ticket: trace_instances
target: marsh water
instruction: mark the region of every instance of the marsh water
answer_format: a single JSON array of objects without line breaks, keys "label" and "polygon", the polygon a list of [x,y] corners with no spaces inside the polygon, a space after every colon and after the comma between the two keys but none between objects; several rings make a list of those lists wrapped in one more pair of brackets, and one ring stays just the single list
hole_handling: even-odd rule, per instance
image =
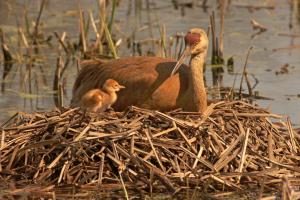
[{"label": "marsh water", "polygon": [[[255,47],[250,55],[247,68],[249,73],[254,75],[258,83],[254,90],[261,96],[267,97],[274,100],[256,100],[260,106],[268,108],[271,112],[290,116],[294,124],[300,124],[300,15],[299,4],[292,6],[287,1],[277,0],[270,1],[266,0],[232,0],[228,8],[225,17],[224,40],[224,54],[225,60],[233,56],[234,60],[234,69],[237,74],[241,72],[246,58],[246,54],[250,46]],[[87,16],[90,10],[96,17],[98,12],[98,5],[96,0],[52,0],[47,1],[40,20],[40,31],[48,41],[40,45],[39,52],[36,56],[35,64],[31,69],[30,77],[25,62],[26,58],[24,46],[19,47],[18,24],[25,29],[26,20],[24,14],[27,10],[29,24],[32,28],[38,14],[41,2],[36,0],[0,0],[0,26],[5,34],[5,40],[12,53],[18,61],[13,64],[6,77],[2,80],[2,74],[4,73],[3,56],[0,56],[0,68],[2,92],[0,94],[0,121],[7,119],[17,111],[24,111],[28,112],[50,110],[54,108],[53,93],[53,78],[55,73],[57,58],[59,56],[58,43],[53,33],[56,32],[61,35],[65,31],[70,41],[77,41],[79,35],[78,2]],[[136,41],[146,40],[150,38],[160,38],[161,27],[165,27],[167,37],[182,33],[193,27],[201,27],[205,29],[209,26],[209,16],[214,9],[217,27],[219,29],[219,12],[215,0],[208,1],[206,9],[200,6],[202,1],[195,1],[195,7],[182,5],[188,1],[179,1],[179,7],[174,6],[177,1],[161,1],[155,0],[141,1],[120,0],[116,8],[116,14],[112,32],[115,37],[120,43],[117,56],[131,56],[133,52],[131,47],[127,49],[127,39],[133,35]],[[76,62],[72,61],[64,76],[64,105],[68,105],[71,98],[72,86],[76,77],[77,71]],[[225,66],[223,86],[232,87],[235,76],[236,80],[235,88],[239,87],[241,75],[229,74]],[[264,32],[256,35],[257,30],[253,30],[251,23],[249,23],[253,19],[268,29]],[[212,87],[212,76],[210,64],[206,70],[207,86]],[[145,45],[140,53],[145,54],[150,51],[154,53],[158,49],[150,45]],[[92,42],[96,35],[90,30],[89,38]],[[255,80],[251,75],[250,80],[253,85]],[[209,51],[207,63],[211,63]],[[245,5],[253,5],[258,7],[249,7]],[[108,5],[108,10],[112,6]]]}]

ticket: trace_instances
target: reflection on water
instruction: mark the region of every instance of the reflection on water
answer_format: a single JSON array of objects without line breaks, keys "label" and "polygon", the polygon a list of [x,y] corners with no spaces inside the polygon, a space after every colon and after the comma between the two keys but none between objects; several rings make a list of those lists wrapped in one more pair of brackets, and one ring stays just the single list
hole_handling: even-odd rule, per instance
[{"label": "reflection on water", "polygon": [[[13,65],[3,64],[3,55],[0,56],[1,62],[0,72],[2,76],[1,85],[3,89],[0,99],[0,122],[17,111],[45,110],[53,108],[55,103],[53,99],[54,89],[61,88],[63,95],[63,103],[68,106],[71,96],[71,89],[77,72],[76,55],[67,61],[65,53],[54,35],[54,30],[60,37],[66,32],[65,42],[69,45],[78,44],[79,31],[78,18],[78,5],[74,1],[64,0],[56,0],[46,1],[45,7],[41,17],[39,26],[42,39],[37,52],[32,51],[31,55],[28,54],[18,28],[21,27],[24,33],[32,32],[42,1],[18,0],[2,0],[0,4],[0,25],[6,36],[5,40],[13,55],[15,61]],[[300,105],[300,100],[297,96],[300,92],[299,88],[300,60],[300,48],[273,51],[273,49],[287,47],[291,44],[300,45],[299,37],[288,37],[280,36],[279,33],[293,34],[300,35],[300,28],[299,1],[295,1],[292,7],[286,1],[276,0],[272,1],[275,9],[267,9],[263,8],[250,10],[244,5],[264,5],[261,0],[251,1],[244,1],[231,1],[225,19],[224,46],[224,57],[225,61],[232,57],[234,62],[235,72],[241,72],[247,50],[251,45],[255,47],[249,59],[248,72],[255,75],[259,82],[256,88],[262,96],[274,98],[274,101],[264,101],[258,102],[263,106],[269,106],[273,112],[290,115],[295,123],[300,123],[300,113],[295,111]],[[215,8],[216,12],[216,24],[219,24],[219,13],[214,1],[194,1],[196,5],[174,4],[179,1],[136,1],[141,3],[136,5],[135,1],[123,0],[116,9],[115,22],[113,28],[113,38],[120,43],[118,50],[118,56],[129,56],[134,54],[158,54],[177,55],[183,45],[180,36],[177,43],[175,35],[179,35],[192,27],[200,26],[206,29],[209,24],[209,15]],[[98,8],[95,0],[79,0],[87,21],[89,9],[94,16],[98,20]],[[250,22],[252,18],[267,26],[268,30],[252,39],[253,32]],[[61,78],[59,84],[54,87],[53,79],[57,74],[57,58],[62,55],[62,66],[69,62]],[[212,67],[212,70],[206,70],[206,77],[207,85],[211,86],[217,83],[212,77],[220,75],[220,69]],[[231,68],[227,68],[229,73],[222,71],[223,86],[231,87],[235,76]],[[276,76],[275,72],[287,62],[291,67],[290,73]],[[89,36],[91,43],[95,40],[95,35],[91,26],[89,26]],[[173,47],[170,42],[160,43],[160,38],[166,38],[169,42],[169,36],[173,36]],[[293,24],[292,29],[289,29],[290,17],[290,11],[292,12]],[[108,13],[112,5],[107,5]],[[207,63],[211,63],[209,54]],[[253,85],[255,80],[250,80]],[[239,74],[236,80],[240,80]],[[202,2],[206,2],[204,7]],[[207,69],[212,66],[208,65]],[[178,9],[174,9],[177,5]]]}]

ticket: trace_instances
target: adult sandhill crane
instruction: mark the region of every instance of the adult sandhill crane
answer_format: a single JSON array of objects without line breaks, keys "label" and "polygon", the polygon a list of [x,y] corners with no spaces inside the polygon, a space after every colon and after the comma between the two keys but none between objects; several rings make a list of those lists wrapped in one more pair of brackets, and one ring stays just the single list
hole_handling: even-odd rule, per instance
[{"label": "adult sandhill crane", "polygon": [[104,86],[100,89],[92,89],[90,90],[81,97],[80,103],[80,107],[81,107],[88,110],[86,111],[99,112],[104,111],[108,108],[109,108],[115,103],[117,99],[117,95],[116,92],[117,92],[121,89],[125,88],[125,87],[121,85],[116,81],[112,79],[107,79],[103,85]]},{"label": "adult sandhill crane", "polygon": [[[204,112],[207,107],[207,98],[203,78],[203,66],[205,62],[208,46],[208,38],[205,32],[201,29],[197,28],[193,28],[186,33],[185,40],[186,48],[178,62],[172,59],[156,57],[130,57],[118,59],[104,63],[93,61],[82,68],[75,82],[73,89],[73,97],[70,105],[77,106],[82,96],[88,91],[95,88],[100,88],[105,80],[109,78],[113,78],[121,84],[127,87],[119,93],[117,102],[113,105],[115,110],[124,110],[127,106],[134,105],[145,108],[166,111],[176,108],[181,108],[187,111]],[[184,58],[190,54],[191,57],[189,66],[182,64]]]}]

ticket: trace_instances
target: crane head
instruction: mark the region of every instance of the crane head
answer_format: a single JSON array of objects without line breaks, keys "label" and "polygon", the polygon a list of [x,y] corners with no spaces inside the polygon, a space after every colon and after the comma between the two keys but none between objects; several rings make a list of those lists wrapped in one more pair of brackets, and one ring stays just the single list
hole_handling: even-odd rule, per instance
[{"label": "crane head", "polygon": [[187,33],[184,38],[185,40],[185,49],[181,56],[177,62],[173,70],[172,71],[171,75],[174,75],[181,65],[186,57],[191,55],[194,56],[196,55],[205,53],[206,54],[209,43],[207,35],[205,31],[199,28],[191,28]]},{"label": "crane head", "polygon": [[103,86],[103,90],[104,89],[109,92],[116,92],[120,90],[121,89],[125,88],[125,86],[120,85],[118,82],[113,79],[107,79],[104,84]]}]

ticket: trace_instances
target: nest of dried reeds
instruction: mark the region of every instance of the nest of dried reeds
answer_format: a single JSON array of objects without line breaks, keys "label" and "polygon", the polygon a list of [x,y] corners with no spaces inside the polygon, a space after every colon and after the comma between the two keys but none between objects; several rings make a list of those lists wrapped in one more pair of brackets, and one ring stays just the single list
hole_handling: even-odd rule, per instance
[{"label": "nest of dried reeds", "polygon": [[[279,196],[299,194],[300,175],[299,136],[293,131],[290,121],[267,111],[241,101],[227,102],[223,101],[216,104],[212,104],[204,114],[176,111],[164,113],[132,107],[120,114],[112,111],[92,116],[78,109],[63,109],[50,112],[27,114],[20,113],[2,127],[0,165],[1,173],[1,187],[9,188],[8,182],[14,182],[14,188],[11,192],[18,192],[25,188],[29,191],[33,192],[37,190],[50,191],[59,188],[72,186],[78,188],[93,188],[104,191],[124,191],[127,196],[129,191],[138,191],[146,193],[160,191],[167,191],[173,194],[184,188],[191,188],[204,189],[206,193],[212,193],[216,195],[224,195],[230,192],[241,192],[252,188],[257,188],[257,195],[261,197],[266,194]],[[30,185],[33,189],[29,190]]]}]

